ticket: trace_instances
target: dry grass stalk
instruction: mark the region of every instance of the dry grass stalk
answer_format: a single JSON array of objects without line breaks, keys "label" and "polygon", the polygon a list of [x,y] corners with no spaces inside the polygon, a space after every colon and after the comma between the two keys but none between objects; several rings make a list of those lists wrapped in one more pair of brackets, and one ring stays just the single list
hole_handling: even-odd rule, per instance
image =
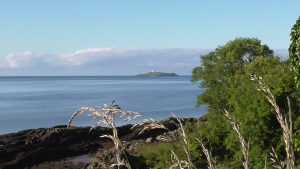
[{"label": "dry grass stalk", "polygon": [[267,169],[267,155],[264,160],[264,169]]},{"label": "dry grass stalk", "polygon": [[179,131],[181,138],[182,136],[183,144],[180,144],[181,148],[183,149],[187,158],[187,160],[179,160],[178,156],[176,154],[172,149],[171,151],[171,160],[173,164],[170,168],[170,169],[174,168],[178,166],[181,169],[190,169],[194,168],[194,166],[191,160],[191,157],[186,134],[182,124],[180,120],[177,116],[172,113],[172,114],[176,119],[179,123]]},{"label": "dry grass stalk", "polygon": [[249,150],[249,143],[246,142],[243,136],[240,131],[240,127],[236,120],[234,116],[232,115],[225,109],[225,113],[224,113],[227,118],[229,121],[233,130],[237,133],[242,149],[243,156],[244,158],[243,165],[244,169],[249,169],[249,154],[248,156]]},{"label": "dry grass stalk", "polygon": [[287,163],[287,168],[290,169],[294,169],[294,162],[295,160],[294,153],[292,145],[292,129],[291,110],[290,101],[289,97],[287,97],[289,109],[289,111],[287,115],[288,117],[283,113],[281,112],[280,108],[277,103],[275,98],[267,84],[264,81],[262,77],[258,77],[255,75],[250,75],[252,81],[256,81],[259,85],[259,89],[258,90],[263,92],[269,103],[274,107],[277,120],[279,123],[282,129],[283,136],[285,144],[286,155]]},{"label": "dry grass stalk", "polygon": [[206,148],[202,141],[196,138],[196,139],[200,144],[202,148],[202,151],[206,157],[208,164],[207,168],[210,169],[217,169],[217,165],[215,160],[212,156],[210,151]]},{"label": "dry grass stalk", "polygon": [[114,100],[110,105],[106,105],[106,103],[102,108],[94,109],[96,108],[83,107],[76,111],[69,120],[68,127],[70,127],[76,117],[81,114],[86,113],[87,113],[94,118],[92,119],[96,120],[96,122],[93,127],[99,126],[102,124],[107,126],[112,129],[113,134],[111,135],[104,135],[100,137],[102,137],[111,139],[114,143],[114,146],[116,150],[116,156],[117,162],[116,164],[112,164],[111,167],[113,167],[117,166],[118,168],[121,166],[125,166],[129,169],[131,169],[131,167],[127,158],[125,150],[119,137],[118,136],[118,131],[115,123],[115,119],[117,115],[121,117],[124,121],[129,121],[141,116],[141,114],[134,112],[122,111],[120,107],[116,104]]},{"label": "dry grass stalk", "polygon": [[155,129],[162,129],[169,130],[162,124],[160,124],[155,121],[156,120],[149,118],[151,119],[144,119],[143,122],[139,123],[140,124],[136,124],[130,128],[132,129],[138,127],[143,127],[141,131],[137,134],[139,135],[145,132],[146,131],[152,130]]},{"label": "dry grass stalk", "polygon": [[171,169],[179,167],[179,169],[187,169],[187,168],[189,169],[190,167],[190,165],[188,161],[184,160],[180,160],[176,153],[172,150],[171,151],[171,158],[172,166],[171,164],[170,169]]},{"label": "dry grass stalk", "polygon": [[276,152],[272,146],[271,148],[272,152],[270,152],[270,156],[271,156],[270,158],[272,166],[276,169],[284,169],[284,164],[279,158]]}]

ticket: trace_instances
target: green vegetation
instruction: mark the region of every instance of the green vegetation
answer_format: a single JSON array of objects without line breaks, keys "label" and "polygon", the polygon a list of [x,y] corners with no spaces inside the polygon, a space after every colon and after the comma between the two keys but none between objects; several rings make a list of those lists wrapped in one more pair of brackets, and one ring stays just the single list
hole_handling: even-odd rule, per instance
[{"label": "green vegetation", "polygon": [[[193,82],[200,82],[200,88],[207,88],[202,94],[198,96],[197,105],[208,105],[208,109],[207,114],[202,117],[200,122],[196,124],[191,124],[184,126],[187,133],[187,141],[189,146],[192,162],[195,168],[207,168],[207,161],[200,144],[195,138],[199,138],[211,152],[212,157],[214,157],[219,168],[246,168],[243,166],[244,158],[240,139],[224,114],[225,109],[229,111],[231,116],[236,120],[240,134],[244,137],[245,141],[248,145],[249,168],[259,169],[264,168],[274,168],[275,165],[281,165],[285,168],[294,168],[293,163],[293,151],[295,151],[296,162],[296,166],[300,167],[299,162],[300,138],[299,93],[294,82],[294,75],[288,62],[280,60],[267,45],[261,44],[260,40],[251,38],[237,38],[218,48],[208,54],[201,57],[201,66],[197,67],[193,69]],[[150,166],[160,168],[169,168],[168,158],[168,154],[175,147],[180,147],[180,141],[170,144],[155,144],[150,146],[151,151],[145,152],[146,146],[137,151],[140,153]],[[292,129],[294,148],[287,152],[284,133],[277,117],[277,111],[281,114],[287,128],[290,124],[294,124]],[[250,80],[250,75],[254,75],[265,82],[275,100],[275,105],[271,104],[262,90],[260,84]],[[185,158],[184,152],[177,152],[181,158]],[[290,123],[288,117],[289,111],[292,116]],[[275,157],[275,153],[278,157],[277,161],[272,161]]]},{"label": "green vegetation", "polygon": [[174,148],[175,144],[174,145],[170,143],[157,143],[153,144],[151,143],[149,144],[145,144],[139,147],[137,151],[137,155],[138,155],[144,159],[147,166],[152,167],[163,168],[167,168],[171,165],[170,162],[170,153],[173,146]]},{"label": "green vegetation", "polygon": [[[264,78],[268,85],[272,86],[273,92],[276,92],[277,99],[284,98],[285,100],[285,95],[290,95],[289,90],[294,83],[286,83],[291,76],[288,69],[279,60],[266,45],[262,45],[258,39],[239,38],[229,42],[225,45],[218,48],[213,52],[201,57],[202,66],[198,67],[193,70],[193,81],[197,81],[202,80],[200,86],[208,89],[203,94],[198,97],[198,105],[208,104],[208,113],[204,118],[209,125],[203,127],[208,131],[200,135],[202,139],[208,140],[212,148],[212,152],[218,159],[221,166],[229,168],[243,168],[241,161],[243,161],[242,150],[239,144],[239,139],[230,125],[224,117],[224,109],[229,110],[238,122],[243,122],[240,126],[241,133],[249,143],[249,161],[251,168],[264,168],[265,162],[264,160],[268,158],[271,146],[275,146],[279,149],[283,149],[280,137],[280,130],[271,106],[250,80],[249,74],[255,74]],[[217,146],[225,152],[219,153],[214,150]],[[287,104],[283,102],[283,107]],[[221,129],[219,124],[223,124]],[[214,122],[219,120],[219,123]],[[219,144],[218,146],[214,142]]]},{"label": "green vegetation", "polygon": [[296,84],[298,89],[300,89],[300,53],[300,17],[299,17],[292,29],[291,32],[291,43],[289,48],[290,60],[292,64],[292,69],[294,73],[294,77],[295,81]]},{"label": "green vegetation", "polygon": [[[207,89],[197,98],[197,105],[208,105],[207,113],[196,123],[188,123],[183,126],[178,118],[180,126],[178,130],[179,138],[174,135],[168,142],[143,144],[136,149],[136,157],[143,161],[148,167],[161,169],[170,168],[189,169],[196,168],[245,169],[263,169],[274,168],[281,169],[285,168],[289,169],[300,168],[300,97],[299,93],[300,78],[300,16],[291,33],[290,61],[281,61],[266,44],[262,44],[258,38],[238,38],[233,40],[205,55],[201,56],[201,65],[193,69],[192,82],[199,83],[199,87]],[[151,72],[141,76],[159,76],[165,74],[160,72]]]},{"label": "green vegetation", "polygon": [[[291,43],[289,49],[289,53],[290,57],[289,59],[291,63],[291,67],[294,74],[294,78],[296,86],[298,89],[299,92],[300,90],[300,17],[299,17],[292,29],[291,32]],[[300,117],[297,117],[297,119],[294,127],[296,130],[294,136],[294,149],[298,152],[300,152],[300,129],[299,131],[300,125]]]}]

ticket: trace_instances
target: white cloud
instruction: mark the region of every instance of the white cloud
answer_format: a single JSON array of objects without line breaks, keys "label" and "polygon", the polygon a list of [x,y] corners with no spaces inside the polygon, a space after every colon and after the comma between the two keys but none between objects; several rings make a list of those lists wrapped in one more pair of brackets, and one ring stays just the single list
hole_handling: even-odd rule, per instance
[{"label": "white cloud", "polygon": [[111,48],[89,48],[85,49],[79,50],[69,54],[63,54],[58,57],[67,65],[77,66],[85,63],[94,61],[95,60],[102,60],[107,59],[120,55],[124,51],[123,49]]},{"label": "white cloud", "polygon": [[50,54],[30,52],[18,53],[11,53],[5,56],[5,63],[8,74],[14,74],[13,72],[18,72],[16,74],[20,74],[19,72],[41,75],[47,74],[71,75],[113,75],[136,74],[142,72],[153,70],[162,71],[167,71],[184,74],[190,74],[192,68],[199,64],[199,58],[200,54],[207,53],[207,50],[193,49],[133,49],[111,48],[89,48],[76,51],[72,53],[62,54]]},{"label": "white cloud", "polygon": [[54,59],[53,56],[50,56],[46,54],[41,53],[37,53],[28,51],[25,52],[21,53],[11,53],[5,56],[5,61],[6,61],[5,65],[9,68],[16,68],[33,67],[42,66],[46,64],[52,64],[56,62],[51,61]]},{"label": "white cloud", "polygon": [[[89,48],[83,49],[71,53],[63,54],[51,54],[32,52],[29,51],[21,53],[10,53],[4,57],[4,62],[0,63],[1,67],[1,75],[132,75],[153,70],[159,71],[174,72],[180,74],[191,74],[192,68],[200,64],[199,56],[207,53],[211,50],[191,49],[133,49],[111,48]],[[288,54],[287,50],[275,50],[275,53],[279,54],[282,58],[286,58]]]}]

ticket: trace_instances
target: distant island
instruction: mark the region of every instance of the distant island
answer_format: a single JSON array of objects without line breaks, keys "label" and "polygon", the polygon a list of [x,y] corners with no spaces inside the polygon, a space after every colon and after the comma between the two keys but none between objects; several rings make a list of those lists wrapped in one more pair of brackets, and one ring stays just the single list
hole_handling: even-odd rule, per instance
[{"label": "distant island", "polygon": [[172,76],[179,76],[177,74],[173,73],[169,73],[161,72],[151,71],[151,72],[140,74],[135,76],[150,77],[162,77],[169,76],[167,77]]}]

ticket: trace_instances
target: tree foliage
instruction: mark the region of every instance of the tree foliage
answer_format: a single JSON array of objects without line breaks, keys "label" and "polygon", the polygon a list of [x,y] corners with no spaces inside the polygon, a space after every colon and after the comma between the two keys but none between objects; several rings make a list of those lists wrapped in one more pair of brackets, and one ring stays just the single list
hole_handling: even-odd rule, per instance
[{"label": "tree foliage", "polygon": [[[286,97],[290,97],[292,110],[299,112],[299,93],[296,89],[290,64],[281,61],[267,45],[261,44],[260,40],[253,38],[237,38],[217,48],[206,55],[201,56],[201,65],[193,69],[193,74],[192,79],[196,84],[198,81],[201,88],[205,88],[204,92],[199,95],[197,101],[197,105],[208,105],[207,113],[202,116],[198,124],[187,124],[185,129],[187,133],[189,148],[191,151],[191,159],[195,168],[206,168],[207,164],[205,157],[202,153],[200,143],[194,138],[199,138],[211,152],[221,169],[242,168],[243,155],[239,141],[239,139],[227,120],[224,115],[224,109],[229,110],[239,124],[239,128],[241,133],[249,144],[249,162],[250,168],[256,169],[267,168],[272,168],[270,158],[271,147],[275,147],[277,153],[280,160],[285,160],[284,144],[280,126],[274,113],[274,107],[271,106],[263,94],[259,91],[257,84],[250,81],[250,74],[254,74],[263,78],[265,82],[269,87],[276,100],[282,112],[288,112],[289,109]],[[157,165],[152,163],[151,167],[164,168],[168,167],[168,157],[166,156],[171,148],[176,150],[177,142],[170,143],[163,146],[157,145],[151,147],[151,154],[143,154],[143,158],[156,161]],[[300,157],[299,151],[300,151],[300,117],[298,113],[293,113],[293,120],[295,135],[294,133],[296,150],[299,150],[296,154],[296,158]],[[180,156],[184,156],[184,153],[177,152]]]},{"label": "tree foliage", "polygon": [[300,89],[300,17],[299,17],[295,24],[292,28],[290,35],[291,35],[291,43],[289,49],[290,60],[292,64],[292,69],[294,73],[294,78],[296,85],[299,91]]},{"label": "tree foliage", "polygon": [[[291,37],[291,43],[289,49],[289,54],[290,58],[289,58],[292,68],[292,70],[294,74],[294,80],[297,88],[299,92],[300,90],[300,15],[294,26],[292,27],[290,35]],[[300,130],[296,130],[299,129],[300,129],[300,118],[298,117],[296,121],[295,126],[296,131],[294,135],[294,146],[296,151],[300,152]]]},{"label": "tree foliage", "polygon": [[206,88],[206,91],[198,97],[198,105],[205,104],[209,104],[209,108],[214,108],[218,109],[220,105],[224,108],[226,102],[226,98],[228,98],[228,93],[223,90],[218,90],[227,88],[230,83],[230,80],[233,80],[236,75],[241,74],[245,74],[245,69],[248,64],[254,60],[259,56],[263,56],[267,57],[272,55],[273,51],[269,49],[268,45],[261,45],[261,41],[257,39],[243,38],[239,38],[234,40],[227,43],[226,45],[218,47],[215,51],[201,57],[201,61],[202,65],[193,69],[193,81],[201,80],[200,87]]},{"label": "tree foliage", "polygon": [[[250,149],[249,155],[251,168],[263,168],[265,164],[265,160],[268,156],[271,146],[275,146],[279,152],[283,152],[283,147],[279,125],[274,116],[273,109],[268,103],[264,96],[258,91],[256,86],[249,80],[249,74],[254,74],[264,77],[265,81],[270,87],[282,109],[286,112],[287,108],[286,96],[290,96],[296,101],[295,86],[294,88],[293,77],[288,64],[281,62],[279,58],[273,55],[273,51],[266,45],[261,44],[260,40],[252,38],[238,38],[216,49],[208,54],[201,57],[201,66],[194,68],[193,73],[193,82],[200,81],[200,87],[207,89],[202,93],[198,97],[197,105],[202,105],[204,104],[208,105],[208,112],[204,117],[207,125],[203,125],[201,129],[204,133],[199,130],[200,135],[208,140],[214,154],[224,165],[230,168],[241,168],[242,152],[239,146],[238,138],[222,115],[225,108],[231,111],[238,121],[243,123],[240,124],[241,131],[249,143]],[[223,127],[220,129],[221,123]],[[296,103],[294,107],[296,110]]]}]

